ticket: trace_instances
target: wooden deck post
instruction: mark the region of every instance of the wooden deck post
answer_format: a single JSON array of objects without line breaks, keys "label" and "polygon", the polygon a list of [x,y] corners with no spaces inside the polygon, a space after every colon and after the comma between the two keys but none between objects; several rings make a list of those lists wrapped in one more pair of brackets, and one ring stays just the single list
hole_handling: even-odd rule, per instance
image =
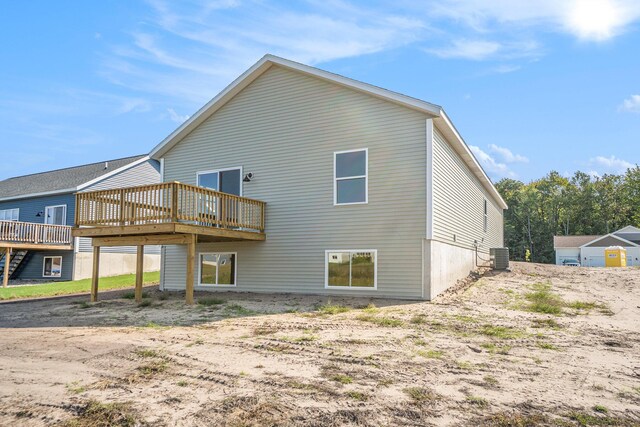
[{"label": "wooden deck post", "polygon": [[10,266],[10,262],[11,248],[7,247],[5,251],[4,276],[3,274],[3,286],[5,289],[8,285]]},{"label": "wooden deck post", "polygon": [[97,302],[98,296],[99,267],[100,257],[100,246],[93,246],[93,265],[92,274],[91,291],[91,295],[90,302]]},{"label": "wooden deck post", "polygon": [[136,276],[135,291],[135,301],[138,303],[142,301],[142,292],[144,264],[144,245],[138,245],[137,248]]},{"label": "wooden deck post", "polygon": [[195,234],[190,235],[190,240],[187,246],[187,257],[186,280],[186,304],[190,305],[194,304],[194,278],[195,256],[195,252],[196,238]]}]

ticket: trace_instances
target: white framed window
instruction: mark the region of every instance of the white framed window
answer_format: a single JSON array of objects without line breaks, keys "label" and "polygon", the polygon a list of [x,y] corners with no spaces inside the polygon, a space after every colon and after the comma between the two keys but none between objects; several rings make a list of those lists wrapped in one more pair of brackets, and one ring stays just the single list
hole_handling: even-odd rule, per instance
[{"label": "white framed window", "polygon": [[232,287],[236,286],[237,270],[237,253],[233,252],[228,252],[224,253],[200,253],[199,258],[199,265],[198,274],[200,286],[215,286]]},{"label": "white framed window", "polygon": [[19,208],[14,208],[12,209],[8,209],[0,210],[0,221],[18,221],[19,219]]},{"label": "white framed window", "polygon": [[364,204],[368,203],[368,148],[353,150],[334,152],[334,205],[341,205]]},{"label": "white framed window", "polygon": [[242,180],[243,176],[242,171],[242,167],[232,167],[234,168],[221,169],[197,172],[196,177],[198,186],[212,189],[218,191],[239,196],[242,196]]},{"label": "white framed window", "polygon": [[347,250],[325,250],[325,288],[358,288],[377,289],[377,250],[373,249],[351,249]]},{"label": "white framed window", "polygon": [[47,206],[44,213],[45,215],[44,222],[45,224],[60,225],[66,225],[67,205],[56,205],[54,206]]},{"label": "white framed window", "polygon": [[62,267],[62,256],[45,256],[43,259],[43,277],[61,277]]},{"label": "white framed window", "polygon": [[488,204],[487,199],[484,199],[483,210],[483,231],[486,232],[488,231]]}]

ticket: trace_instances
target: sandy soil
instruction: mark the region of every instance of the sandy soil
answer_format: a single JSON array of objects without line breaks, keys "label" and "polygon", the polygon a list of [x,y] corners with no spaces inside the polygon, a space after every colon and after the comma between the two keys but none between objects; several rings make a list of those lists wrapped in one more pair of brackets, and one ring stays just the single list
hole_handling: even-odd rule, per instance
[{"label": "sandy soil", "polygon": [[[121,291],[102,294],[102,302],[86,305],[86,296],[0,305],[0,425],[87,425],[99,419],[115,425],[219,426],[466,425],[640,425],[640,269],[613,270],[563,267],[513,263],[511,272],[488,272],[478,280],[471,280],[433,302],[330,298],[314,296],[222,293],[196,295],[209,304],[185,307],[180,295],[167,295],[147,287],[147,305],[139,307]],[[554,314],[535,312],[548,309],[531,305],[541,296],[552,302]]]}]

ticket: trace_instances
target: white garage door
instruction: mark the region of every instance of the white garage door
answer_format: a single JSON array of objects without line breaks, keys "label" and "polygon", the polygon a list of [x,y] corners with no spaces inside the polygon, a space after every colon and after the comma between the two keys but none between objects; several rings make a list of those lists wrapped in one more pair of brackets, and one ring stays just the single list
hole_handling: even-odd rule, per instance
[{"label": "white garage door", "polygon": [[605,257],[603,256],[589,256],[587,260],[587,266],[592,267],[604,267],[605,265]]}]

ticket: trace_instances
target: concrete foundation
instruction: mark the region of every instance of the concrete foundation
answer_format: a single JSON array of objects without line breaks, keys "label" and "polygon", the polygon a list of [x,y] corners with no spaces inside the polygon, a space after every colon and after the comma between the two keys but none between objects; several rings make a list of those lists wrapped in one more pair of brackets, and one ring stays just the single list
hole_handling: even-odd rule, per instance
[{"label": "concrete foundation", "polygon": [[[103,277],[135,273],[136,269],[136,254],[100,253],[100,276]],[[92,273],[92,258],[93,254],[89,252],[80,252],[75,254],[75,261],[73,273],[73,280],[77,280],[90,278]],[[160,271],[160,254],[144,254],[144,272]]]},{"label": "concrete foundation", "polygon": [[[463,279],[476,269],[476,255],[475,250],[444,243],[432,240],[424,240],[423,244],[424,264],[424,298],[428,300],[432,300],[439,294],[455,284],[459,280]],[[485,259],[489,259],[489,253],[485,254],[480,252],[479,256]],[[477,261],[481,264],[481,259]]]}]

